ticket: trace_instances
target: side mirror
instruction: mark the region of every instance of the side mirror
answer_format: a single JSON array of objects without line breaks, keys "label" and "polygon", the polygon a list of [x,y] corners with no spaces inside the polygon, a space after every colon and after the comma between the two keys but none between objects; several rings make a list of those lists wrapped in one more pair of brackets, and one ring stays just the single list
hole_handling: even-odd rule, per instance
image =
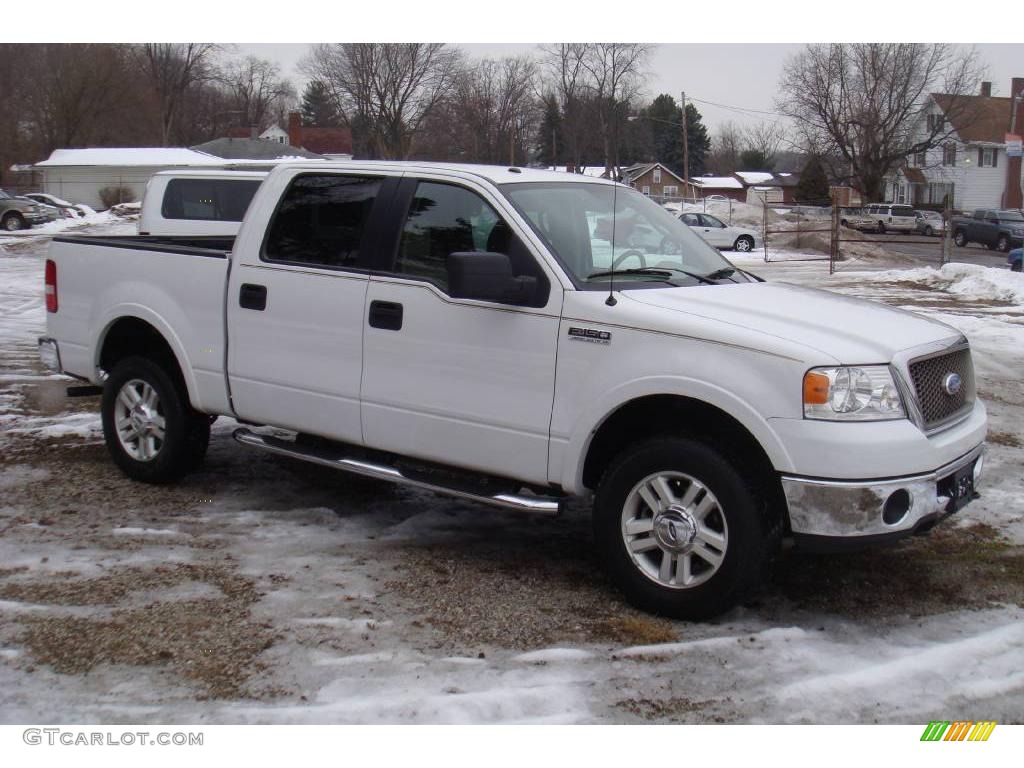
[{"label": "side mirror", "polygon": [[536,276],[514,276],[509,256],[491,252],[457,252],[449,255],[446,261],[449,294],[453,297],[512,304],[524,304],[534,298],[538,284]]}]

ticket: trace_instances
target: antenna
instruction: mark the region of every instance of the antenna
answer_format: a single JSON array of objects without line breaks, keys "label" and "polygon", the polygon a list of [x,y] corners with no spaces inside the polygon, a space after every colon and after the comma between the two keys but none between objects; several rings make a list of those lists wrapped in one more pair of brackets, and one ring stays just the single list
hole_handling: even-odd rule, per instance
[{"label": "antenna", "polygon": [[617,301],[613,294],[614,286],[615,256],[615,237],[617,206],[617,190],[618,182],[613,177],[613,197],[612,216],[611,239],[611,259],[609,279],[609,293],[605,303],[608,306],[615,306]]}]

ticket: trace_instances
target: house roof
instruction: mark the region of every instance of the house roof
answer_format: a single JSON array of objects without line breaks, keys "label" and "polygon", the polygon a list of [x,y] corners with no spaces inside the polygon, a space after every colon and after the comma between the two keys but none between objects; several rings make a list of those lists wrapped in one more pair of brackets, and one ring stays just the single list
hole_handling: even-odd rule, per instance
[{"label": "house roof", "polygon": [[774,179],[774,174],[770,172],[737,171],[734,175],[738,177],[747,185],[760,184],[764,184]]},{"label": "house roof", "polygon": [[967,96],[954,96],[950,94],[932,93],[932,98],[946,116],[959,138],[965,142],[987,142],[1003,144],[1010,120],[1011,99],[1007,97],[996,97],[975,95]]},{"label": "house roof", "polygon": [[734,177],[721,177],[705,176],[691,179],[692,183],[704,189],[742,189],[743,185],[740,180]]},{"label": "house roof", "polygon": [[224,165],[222,159],[211,154],[193,149],[164,147],[150,148],[132,147],[134,148],[95,148],[61,149],[54,150],[49,158],[36,164],[36,167],[101,166],[133,166],[138,167],[179,166],[217,166]]},{"label": "house roof", "polygon": [[213,140],[196,146],[191,149],[222,159],[243,160],[308,159],[322,159],[321,156],[310,151],[271,140],[259,139],[242,139],[227,137]]},{"label": "house roof", "polygon": [[659,168],[665,173],[671,176],[682,184],[686,183],[681,177],[659,162],[638,163],[623,169],[623,171],[626,182],[632,182],[655,168]]},{"label": "house roof", "polygon": [[301,126],[301,146],[308,151],[323,155],[328,154],[353,154],[353,143],[351,131],[347,128],[341,127],[327,127]]},{"label": "house roof", "polygon": [[928,183],[926,177],[921,169],[914,167],[903,167],[902,172],[908,182],[916,184],[924,184]]}]

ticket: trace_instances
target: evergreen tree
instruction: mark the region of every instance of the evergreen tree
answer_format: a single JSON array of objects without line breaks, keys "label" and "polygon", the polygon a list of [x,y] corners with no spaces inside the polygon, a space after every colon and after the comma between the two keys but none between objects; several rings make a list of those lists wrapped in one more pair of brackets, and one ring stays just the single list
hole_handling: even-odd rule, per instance
[{"label": "evergreen tree", "polygon": [[757,171],[770,172],[774,170],[774,160],[766,156],[762,150],[750,148],[745,150],[740,153],[740,171]]},{"label": "evergreen tree", "polygon": [[543,97],[543,117],[540,125],[538,138],[540,146],[536,160],[544,166],[571,165],[570,153],[563,139],[562,122],[562,117],[557,98],[554,94],[548,94]]},{"label": "evergreen tree", "polygon": [[341,123],[340,115],[332,97],[324,83],[318,80],[311,80],[307,85],[302,94],[301,113],[303,125],[322,127],[338,127]]},{"label": "evergreen tree", "polygon": [[[660,162],[682,178],[683,174],[682,129],[682,110],[670,94],[661,94],[654,99],[650,106],[640,112],[640,116],[647,119],[643,121],[648,124],[651,138],[651,160]],[[694,105],[687,103],[686,108],[687,132],[687,142],[689,150],[689,169],[691,177],[698,176],[704,173],[707,154],[710,150],[710,141],[700,113]]]},{"label": "evergreen tree", "polygon": [[802,171],[801,177],[795,189],[795,198],[798,203],[817,205],[828,205],[830,200],[830,184],[823,165],[818,155],[812,155]]}]

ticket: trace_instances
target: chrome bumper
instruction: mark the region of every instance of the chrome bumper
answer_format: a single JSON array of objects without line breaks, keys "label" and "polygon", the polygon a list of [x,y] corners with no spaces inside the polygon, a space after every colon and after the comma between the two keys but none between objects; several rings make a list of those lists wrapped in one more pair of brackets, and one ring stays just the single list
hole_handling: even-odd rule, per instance
[{"label": "chrome bumper", "polygon": [[781,480],[789,511],[791,529],[797,542],[813,543],[808,539],[845,540],[850,545],[905,536],[942,517],[947,513],[951,500],[949,485],[956,474],[967,467],[972,466],[974,486],[978,485],[983,469],[985,446],[983,442],[960,458],[930,473],[882,480],[857,481],[812,479],[783,475]]}]

